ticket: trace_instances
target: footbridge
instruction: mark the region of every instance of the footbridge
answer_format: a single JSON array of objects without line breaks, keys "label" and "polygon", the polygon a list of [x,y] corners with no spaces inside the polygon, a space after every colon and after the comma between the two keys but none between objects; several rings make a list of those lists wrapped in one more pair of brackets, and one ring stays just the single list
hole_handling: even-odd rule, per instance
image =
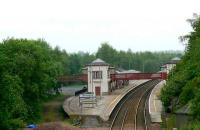
[{"label": "footbridge", "polygon": [[[167,77],[167,73],[163,72],[159,72],[161,73],[122,73],[110,74],[110,81],[116,81],[121,80],[125,81],[125,80],[127,81],[132,80],[136,80],[153,79],[161,79],[165,80]],[[79,81],[88,82],[88,75],[86,74],[80,74],[80,75],[64,76],[59,76],[57,80],[62,83],[69,82],[74,82]]]}]

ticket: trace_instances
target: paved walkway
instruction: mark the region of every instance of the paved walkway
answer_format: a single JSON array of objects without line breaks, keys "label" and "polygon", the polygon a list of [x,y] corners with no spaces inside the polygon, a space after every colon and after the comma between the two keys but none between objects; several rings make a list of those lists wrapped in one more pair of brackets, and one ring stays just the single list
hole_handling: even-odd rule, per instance
[{"label": "paved walkway", "polygon": [[149,112],[151,119],[152,122],[162,122],[161,115],[163,108],[162,103],[160,99],[160,93],[163,86],[165,85],[166,81],[164,80],[162,81],[154,87],[154,88],[151,93],[149,100]]},{"label": "paved walkway", "polygon": [[99,116],[102,120],[107,121],[113,110],[120,100],[130,91],[137,86],[149,80],[133,80],[135,81],[130,81],[129,85],[122,88],[118,89],[114,91],[113,91],[111,95],[107,95],[100,97],[102,98],[97,99],[97,105],[95,105],[93,106],[95,107],[87,106],[92,104],[87,104],[86,103],[87,107],[80,107],[79,104],[79,98],[78,96],[74,96],[67,99],[65,101],[63,105],[63,107],[66,113],[68,113],[69,116],[78,115],[92,115]]}]

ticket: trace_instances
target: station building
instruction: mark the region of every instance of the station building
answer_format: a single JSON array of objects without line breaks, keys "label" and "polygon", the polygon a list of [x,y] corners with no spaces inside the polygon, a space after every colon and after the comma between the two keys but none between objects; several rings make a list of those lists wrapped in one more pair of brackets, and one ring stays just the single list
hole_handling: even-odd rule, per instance
[{"label": "station building", "polygon": [[111,87],[111,83],[110,74],[111,74],[115,73],[114,68],[115,67],[111,67],[109,64],[102,60],[98,58],[89,64],[87,64],[85,69],[85,73],[87,73],[88,77],[88,92],[94,93],[96,97],[97,96],[101,96],[104,95],[109,94]]}]

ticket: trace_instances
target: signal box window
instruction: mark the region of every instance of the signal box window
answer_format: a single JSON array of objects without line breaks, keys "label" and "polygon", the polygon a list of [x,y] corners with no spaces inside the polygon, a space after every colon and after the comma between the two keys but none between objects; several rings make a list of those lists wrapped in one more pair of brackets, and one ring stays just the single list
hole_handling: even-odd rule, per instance
[{"label": "signal box window", "polygon": [[102,79],[102,71],[93,71],[92,74],[93,79]]}]

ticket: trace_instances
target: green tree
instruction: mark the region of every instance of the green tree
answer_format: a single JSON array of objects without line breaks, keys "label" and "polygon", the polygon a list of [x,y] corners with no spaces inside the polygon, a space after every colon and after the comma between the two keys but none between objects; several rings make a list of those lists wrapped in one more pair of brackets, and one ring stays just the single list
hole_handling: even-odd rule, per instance
[{"label": "green tree", "polygon": [[13,129],[22,125],[23,123],[28,122],[36,121],[40,116],[40,106],[43,100],[47,98],[52,94],[51,91],[57,88],[56,84],[58,84],[56,80],[57,76],[62,74],[62,65],[60,60],[54,59],[53,52],[54,50],[43,40],[38,40],[16,39],[12,38],[3,41],[0,45],[0,90],[1,88],[0,95],[0,129]]},{"label": "green tree", "polygon": [[[189,20],[193,28],[193,32],[181,38],[182,39],[188,40],[188,44],[187,45],[185,54],[182,59],[182,60],[176,67],[169,76],[169,78],[166,85],[163,89],[161,94],[161,98],[166,108],[167,107],[171,105],[175,105],[172,107],[176,107],[181,106],[188,104],[189,105],[191,109],[191,113],[195,119],[200,119],[200,107],[199,103],[200,87],[199,89],[200,83],[200,54],[199,52],[200,48],[200,17],[195,16],[195,18]],[[173,104],[172,102],[175,98],[178,102],[178,106],[177,104]]]}]

